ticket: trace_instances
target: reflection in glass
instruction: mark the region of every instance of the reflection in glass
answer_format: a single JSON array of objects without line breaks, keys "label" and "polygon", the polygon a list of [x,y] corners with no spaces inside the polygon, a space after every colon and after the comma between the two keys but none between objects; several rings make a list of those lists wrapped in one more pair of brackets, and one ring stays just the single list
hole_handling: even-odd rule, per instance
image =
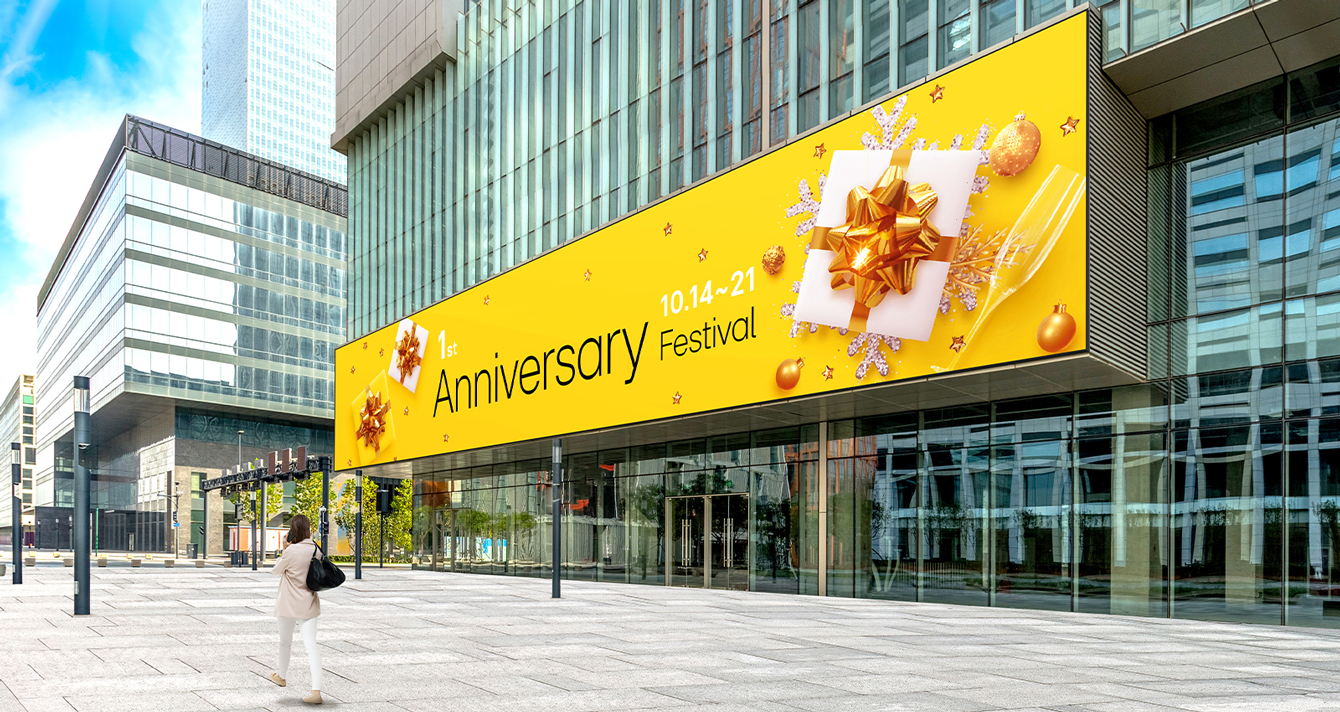
[{"label": "reflection in glass", "polygon": [[993,545],[995,564],[994,605],[1069,610],[1071,597],[1070,564],[1073,552],[1071,521],[1072,499],[1068,443],[1064,441],[1016,443],[992,448],[992,516],[995,534]]},{"label": "reflection in glass", "polygon": [[1289,424],[1287,472],[1288,484],[1288,570],[1287,621],[1289,625],[1340,628],[1340,572],[1336,571],[1336,555],[1340,541],[1340,421],[1310,419]]},{"label": "reflection in glass", "polygon": [[1164,534],[1167,520],[1168,467],[1162,432],[1088,439],[1077,441],[1077,468],[1078,602],[1079,611],[1148,616],[1165,616],[1167,544]]},{"label": "reflection in glass", "polygon": [[1281,530],[1281,427],[1277,423],[1175,432],[1172,537],[1174,572],[1174,616],[1181,618],[1276,623],[1280,620]]}]

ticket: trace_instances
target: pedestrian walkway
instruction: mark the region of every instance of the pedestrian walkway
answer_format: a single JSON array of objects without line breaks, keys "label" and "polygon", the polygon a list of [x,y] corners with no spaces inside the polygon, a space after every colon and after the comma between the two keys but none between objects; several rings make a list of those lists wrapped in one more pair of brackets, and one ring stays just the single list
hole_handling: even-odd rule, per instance
[{"label": "pedestrian walkway", "polygon": [[[1340,710],[1340,632],[1184,621],[574,582],[565,582],[563,600],[552,601],[546,580],[371,569],[365,578],[323,595],[321,628],[328,705],[351,712],[470,710],[519,712],[604,710],[821,711],[929,710],[971,712],[1002,710],[1103,711]],[[296,644],[288,689],[270,684],[276,636],[270,613],[276,583],[268,574],[218,568],[94,569],[93,616],[72,618],[72,577],[66,568],[29,568],[22,587],[0,582],[0,712],[90,711],[292,710],[309,685],[305,655]]]}]

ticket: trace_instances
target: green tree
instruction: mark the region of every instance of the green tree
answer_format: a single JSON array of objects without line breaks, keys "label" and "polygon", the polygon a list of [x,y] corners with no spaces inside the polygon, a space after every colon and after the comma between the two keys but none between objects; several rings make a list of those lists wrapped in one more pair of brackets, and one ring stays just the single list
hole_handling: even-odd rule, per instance
[{"label": "green tree", "polygon": [[391,504],[392,510],[387,519],[386,526],[388,543],[392,549],[407,553],[410,549],[411,543],[411,531],[413,520],[413,484],[411,479],[407,478],[400,481],[394,490]]},{"label": "green tree", "polygon": [[313,524],[314,529],[318,524],[318,520],[322,497],[322,478],[318,475],[314,475],[304,480],[294,481],[294,501],[291,514],[296,515],[300,514],[306,515]]},{"label": "green tree", "polygon": [[[253,509],[260,505],[256,502],[260,491],[247,491],[231,494],[228,499],[235,504],[242,504],[242,510],[237,522],[250,524],[253,520]],[[283,486],[277,483],[266,486],[266,511],[264,519],[268,521],[282,510],[283,504]]]},{"label": "green tree", "polygon": [[[377,559],[378,547],[380,543],[380,518],[376,510],[376,499],[377,485],[370,480],[365,479],[361,507],[363,514],[363,557],[365,561]],[[356,478],[348,478],[340,487],[338,496],[332,506],[334,520],[337,525],[348,533],[350,540],[350,548],[352,553],[358,509],[358,504],[355,500],[356,486]]]}]

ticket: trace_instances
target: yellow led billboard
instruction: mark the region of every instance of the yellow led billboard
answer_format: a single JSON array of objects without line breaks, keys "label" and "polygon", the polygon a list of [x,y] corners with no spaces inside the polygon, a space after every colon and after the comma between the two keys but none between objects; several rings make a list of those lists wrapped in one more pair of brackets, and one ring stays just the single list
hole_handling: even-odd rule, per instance
[{"label": "yellow led billboard", "polygon": [[1085,349],[1086,17],[1081,14],[748,163],[338,349],[336,360],[336,459],[343,469],[841,390]]}]

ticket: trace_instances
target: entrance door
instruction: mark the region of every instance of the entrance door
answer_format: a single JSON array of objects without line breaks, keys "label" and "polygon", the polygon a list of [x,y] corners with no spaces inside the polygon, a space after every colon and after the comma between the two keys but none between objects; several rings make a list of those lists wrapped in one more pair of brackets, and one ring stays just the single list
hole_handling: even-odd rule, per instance
[{"label": "entrance door", "polygon": [[746,495],[722,495],[708,498],[711,519],[710,556],[710,574],[708,588],[734,590],[748,590],[749,558],[748,501]]},{"label": "entrance door", "polygon": [[454,539],[452,535],[454,511],[449,509],[436,509],[433,513],[432,535],[433,539],[433,558],[432,567],[434,571],[453,571],[454,555]]},{"label": "entrance door", "polygon": [[666,504],[669,527],[669,572],[666,585],[686,587],[743,590],[748,590],[749,554],[749,511],[747,494],[667,497]]},{"label": "entrance door", "polygon": [[687,587],[704,587],[704,567],[705,497],[667,498],[667,520],[670,524],[669,555],[670,570],[667,579],[667,585]]}]

